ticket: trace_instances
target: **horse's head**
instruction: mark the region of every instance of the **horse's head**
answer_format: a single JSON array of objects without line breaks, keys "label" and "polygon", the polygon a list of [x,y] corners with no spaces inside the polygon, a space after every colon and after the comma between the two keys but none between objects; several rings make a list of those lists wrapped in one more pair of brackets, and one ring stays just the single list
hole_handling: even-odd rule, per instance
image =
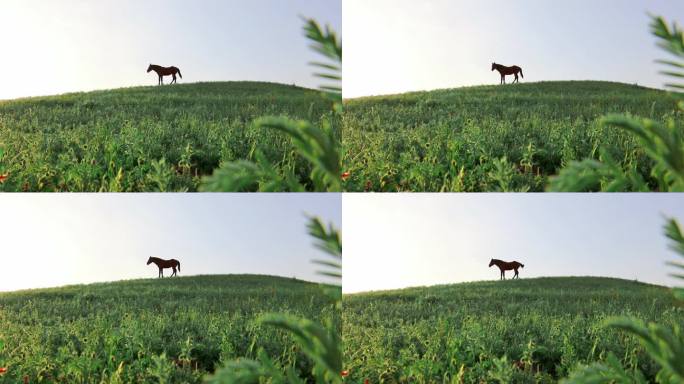
[{"label": "horse's head", "polygon": [[494,265],[494,259],[491,259],[489,264],[489,268],[490,267]]},{"label": "horse's head", "polygon": [[150,265],[148,264],[152,263],[152,257],[149,257],[147,263],[145,264]]},{"label": "horse's head", "polygon": [[[496,64],[497,63],[493,62],[491,67],[491,71],[494,71],[496,66]],[[149,73],[149,70],[148,71]]]},{"label": "horse's head", "polygon": [[[147,72],[148,74],[151,70],[152,72],[152,65],[151,63],[148,67]],[[149,262],[148,263],[149,265]]]}]

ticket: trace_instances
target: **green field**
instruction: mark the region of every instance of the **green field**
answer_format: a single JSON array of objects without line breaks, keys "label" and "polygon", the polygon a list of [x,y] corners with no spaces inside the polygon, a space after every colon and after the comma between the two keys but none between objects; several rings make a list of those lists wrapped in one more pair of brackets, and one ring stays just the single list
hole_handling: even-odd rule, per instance
[{"label": "green field", "polygon": [[0,340],[5,343],[0,353],[0,367],[7,367],[7,373],[0,376],[1,383],[19,383],[26,374],[30,383],[126,383],[173,382],[196,383],[227,361],[242,357],[255,358],[261,348],[279,364],[294,367],[301,377],[310,379],[312,364],[304,355],[288,333],[255,321],[260,315],[271,312],[288,313],[320,321],[334,315],[327,299],[319,285],[288,278],[253,275],[214,275],[206,276],[137,280],[5,293],[0,293]]},{"label": "green field", "polygon": [[610,316],[627,315],[649,321],[684,326],[684,308],[676,304],[669,290],[663,287],[618,279],[586,277],[563,277],[480,282],[345,295],[343,299],[343,336],[345,352],[345,369],[349,370],[350,382],[361,382],[368,377],[372,383],[424,383],[457,382],[474,383],[495,382],[494,375],[504,376],[504,383],[550,383],[566,376],[579,363],[588,363],[605,358],[609,351],[628,366],[637,365],[652,383],[658,369],[634,337],[603,325],[603,321]]},{"label": "green field", "polygon": [[[303,184],[313,189],[309,177],[311,165],[295,154],[290,138],[273,130],[252,126],[254,118],[266,115],[285,116],[297,119],[306,119],[316,124],[323,119],[331,119],[329,103],[317,91],[283,84],[254,82],[213,82],[156,87],[140,87],[4,101],[0,101],[0,158],[0,172],[8,176],[0,186],[0,191],[197,191],[201,176],[210,174],[223,162],[253,158],[255,149],[261,150],[270,163],[291,169]],[[339,131],[339,123],[334,122],[333,129]]]},{"label": "green field", "polygon": [[599,149],[603,148],[625,169],[635,169],[646,179],[652,190],[657,185],[649,173],[653,164],[635,138],[622,129],[598,125],[598,119],[606,113],[623,113],[662,121],[673,117],[681,130],[684,126],[681,112],[675,112],[676,102],[667,92],[627,84],[592,81],[565,81],[470,87],[345,100],[345,115],[343,121],[344,171],[351,173],[344,186],[349,191],[544,191],[548,185],[550,177],[571,161],[599,157]]}]

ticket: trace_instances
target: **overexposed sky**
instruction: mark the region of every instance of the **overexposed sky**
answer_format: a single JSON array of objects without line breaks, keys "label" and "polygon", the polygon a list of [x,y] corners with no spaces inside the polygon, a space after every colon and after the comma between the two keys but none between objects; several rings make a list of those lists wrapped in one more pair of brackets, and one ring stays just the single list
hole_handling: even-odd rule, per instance
[{"label": "overexposed sky", "polygon": [[157,85],[157,77],[152,73],[145,73],[149,63],[179,67],[183,76],[178,82],[242,80],[268,81],[300,85],[315,88],[322,82],[311,75],[314,69],[306,63],[313,60],[320,60],[320,56],[308,48],[309,43],[303,34],[301,17],[311,17],[341,32],[341,0],[204,0],[200,1],[164,0],[1,0],[0,5],[0,35],[2,39],[2,54],[0,58],[0,99],[4,99],[140,85]]},{"label": "overexposed sky", "polygon": [[677,281],[667,275],[676,271],[664,264],[669,260],[682,260],[668,248],[668,242],[663,233],[664,215],[676,218],[684,226],[684,194],[425,194],[386,194],[343,194],[344,248],[343,292],[349,293],[471,281],[500,279],[498,267],[488,267],[490,259],[516,260],[526,265],[520,272],[520,278],[551,276],[608,276],[673,286]]},{"label": "overexposed sky", "polygon": [[506,0],[343,0],[344,37],[346,50],[343,73],[344,98],[485,84],[499,84],[499,74],[491,71],[491,62],[521,66],[524,74],[523,82],[554,80],[605,80],[659,87],[667,81],[656,73],[662,68],[653,62],[666,54],[655,46],[656,40],[650,33],[648,12],[664,16],[669,20],[684,23],[684,5],[678,0],[578,0],[569,1],[525,0],[512,1]]},{"label": "overexposed sky", "polygon": [[0,251],[0,291],[4,291],[136,278],[157,278],[158,270],[154,265],[145,265],[149,256],[181,261],[181,276],[204,274],[235,274],[244,273],[276,275],[314,281],[330,281],[314,272],[318,269],[310,260],[327,257],[315,248],[306,228],[308,220],[305,214],[318,216],[325,222],[331,222],[341,228],[341,199],[339,194],[268,194],[264,193],[208,194],[62,194],[1,194],[0,199],[0,232],[2,236]]}]

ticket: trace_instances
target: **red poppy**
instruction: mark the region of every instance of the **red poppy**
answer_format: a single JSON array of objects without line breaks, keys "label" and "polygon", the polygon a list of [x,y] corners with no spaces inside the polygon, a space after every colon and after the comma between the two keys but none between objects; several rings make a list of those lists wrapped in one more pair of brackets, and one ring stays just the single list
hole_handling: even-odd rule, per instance
[{"label": "red poppy", "polygon": [[364,381],[364,384],[370,384],[370,380],[366,378]]},{"label": "red poppy", "polygon": [[3,374],[7,372],[7,368],[3,367],[0,367],[0,374]]},{"label": "red poppy", "polygon": [[341,376],[344,377],[348,376],[349,375],[349,371],[348,370],[344,370],[341,372]]},{"label": "red poppy", "polygon": [[0,183],[2,183],[8,178],[8,174],[0,174]]},{"label": "red poppy", "polygon": [[342,172],[341,178],[344,182],[350,175],[350,172],[344,172],[343,174]]}]

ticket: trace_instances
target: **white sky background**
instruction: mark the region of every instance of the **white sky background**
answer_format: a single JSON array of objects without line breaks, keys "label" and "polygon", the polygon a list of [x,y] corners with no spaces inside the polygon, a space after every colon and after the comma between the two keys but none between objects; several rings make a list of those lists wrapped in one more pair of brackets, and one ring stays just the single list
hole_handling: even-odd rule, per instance
[{"label": "white sky background", "polygon": [[345,52],[343,93],[345,98],[485,84],[499,84],[499,74],[491,72],[491,62],[522,66],[524,75],[523,82],[554,80],[605,80],[659,87],[666,82],[666,78],[657,74],[662,67],[652,62],[667,55],[656,47],[656,40],[649,32],[647,11],[667,17],[669,21],[684,23],[684,4],[678,0],[577,0],[567,1],[529,0],[372,0],[343,0],[343,16]]},{"label": "white sky background", "polygon": [[668,242],[663,234],[664,216],[677,218],[684,227],[684,194],[389,194],[343,194],[344,252],[343,292],[348,293],[460,282],[499,279],[499,269],[487,266],[491,258],[519,261],[526,265],[520,272],[520,278],[550,276],[608,276],[666,285],[683,284],[667,275],[674,270],[665,265],[665,261],[681,259],[668,248]]},{"label": "white sky background", "polygon": [[0,291],[137,278],[157,278],[156,266],[145,264],[149,256],[180,259],[181,275],[253,273],[294,277],[311,281],[330,281],[314,272],[319,268],[311,263],[312,259],[326,259],[325,255],[315,248],[306,228],[308,220],[305,214],[314,215],[341,228],[341,199],[339,194],[252,194],[248,193],[228,194],[55,194],[1,194],[0,199],[2,246],[0,250]]}]

